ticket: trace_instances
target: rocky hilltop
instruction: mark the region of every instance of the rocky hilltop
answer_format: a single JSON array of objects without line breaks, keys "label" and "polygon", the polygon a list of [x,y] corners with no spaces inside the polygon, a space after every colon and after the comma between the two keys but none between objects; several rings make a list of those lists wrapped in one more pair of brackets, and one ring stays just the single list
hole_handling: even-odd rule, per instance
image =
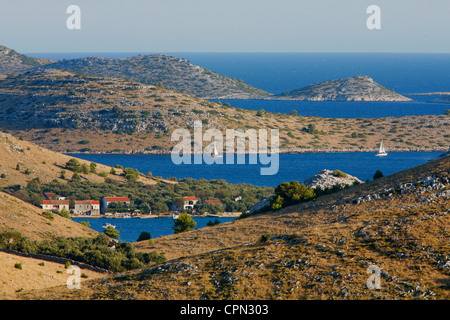
[{"label": "rocky hilltop", "polygon": [[295,90],[268,97],[265,99],[282,100],[295,100],[318,101],[414,101],[411,99],[403,96],[377,83],[370,77],[362,75],[358,75],[350,78],[326,81],[309,85],[300,89]]},{"label": "rocky hilltop", "polygon": [[306,187],[316,189],[314,188],[326,189],[331,188],[335,186],[343,187],[352,185],[356,183],[362,183],[362,181],[356,177],[350,175],[339,170],[331,170],[325,169],[317,174],[305,180],[304,183]]},{"label": "rocky hilltop", "polygon": [[239,99],[258,98],[269,95],[269,93],[246,84],[241,80],[236,79],[221,75],[199,66],[193,64],[189,61],[185,59],[161,54],[152,54],[150,55],[140,55],[128,58],[117,59],[94,57],[89,57],[59,61],[45,66],[45,68],[53,68],[93,76],[110,77],[114,77],[126,79],[152,85],[162,83],[164,88],[189,94],[200,98],[221,99]]},{"label": "rocky hilltop", "polygon": [[22,54],[20,54],[14,50],[0,45],[0,79],[5,77],[8,75],[14,75],[37,66],[39,66],[54,62],[54,60],[32,58]]}]

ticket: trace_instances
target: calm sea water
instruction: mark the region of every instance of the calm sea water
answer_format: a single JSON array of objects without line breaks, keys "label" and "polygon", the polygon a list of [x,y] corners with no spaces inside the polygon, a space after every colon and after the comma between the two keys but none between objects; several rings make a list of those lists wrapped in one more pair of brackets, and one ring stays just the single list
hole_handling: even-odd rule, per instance
[{"label": "calm sea water", "polygon": [[[413,102],[337,102],[321,101],[317,102],[313,101],[281,101],[259,100],[235,100],[221,99],[222,104],[228,102],[233,107],[237,107],[249,110],[258,110],[263,109],[269,112],[289,113],[295,109],[299,115],[306,116],[316,116],[328,118],[368,118],[395,117],[419,115],[443,115],[447,109],[450,109],[450,104],[424,102],[424,99],[429,100],[438,97],[434,96],[409,96],[414,99],[421,99]],[[217,100],[211,100],[216,102]]]},{"label": "calm sea water", "polygon": [[[154,239],[161,236],[173,234],[174,232],[172,228],[174,224],[174,220],[170,217],[165,217],[161,218],[155,218],[143,219],[131,218],[127,219],[119,218],[72,218],[75,222],[88,221],[90,225],[90,228],[99,232],[104,232],[103,226],[106,222],[116,226],[116,228],[119,232],[120,237],[119,241],[130,242],[136,242],[141,232],[149,232],[152,238]],[[215,221],[215,217],[197,217],[193,217],[197,224],[195,229],[204,228],[209,221]],[[236,219],[234,218],[227,217],[225,218],[217,218],[222,223]]]},{"label": "calm sea water", "polygon": [[261,175],[260,170],[262,166],[258,164],[248,164],[248,156],[245,164],[189,164],[176,165],[172,163],[170,155],[110,155],[88,154],[73,154],[73,156],[107,165],[120,165],[137,169],[145,174],[149,171],[155,176],[160,176],[164,178],[175,177],[179,179],[186,178],[192,178],[197,179],[204,178],[208,180],[213,179],[223,179],[230,183],[248,183],[253,185],[274,187],[284,182],[297,180],[301,182],[324,169],[334,170],[339,169],[364,181],[372,178],[376,170],[380,170],[386,175],[390,174],[425,163],[444,152],[389,152],[388,157],[376,157],[374,152],[305,153],[295,154],[279,154],[279,169],[277,175]]}]

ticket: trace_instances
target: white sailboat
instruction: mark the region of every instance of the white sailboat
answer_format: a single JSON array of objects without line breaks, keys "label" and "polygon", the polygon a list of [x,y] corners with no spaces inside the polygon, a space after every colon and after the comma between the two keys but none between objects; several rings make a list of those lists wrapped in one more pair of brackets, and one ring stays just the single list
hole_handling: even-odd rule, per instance
[{"label": "white sailboat", "polygon": [[221,158],[222,156],[223,155],[219,155],[219,154],[216,147],[215,142],[214,145],[214,155],[213,153],[212,158]]},{"label": "white sailboat", "polygon": [[384,147],[383,142],[383,140],[381,140],[379,152],[375,155],[379,157],[383,156],[387,156],[387,154]]}]

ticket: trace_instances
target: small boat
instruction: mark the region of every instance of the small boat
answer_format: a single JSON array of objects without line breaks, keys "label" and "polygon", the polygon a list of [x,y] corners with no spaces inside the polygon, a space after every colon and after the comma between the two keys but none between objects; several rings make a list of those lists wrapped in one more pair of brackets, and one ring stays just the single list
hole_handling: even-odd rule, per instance
[{"label": "small boat", "polygon": [[109,223],[104,223],[106,224],[103,224],[102,228],[107,229],[105,228],[111,227],[115,229],[116,227],[116,226]]},{"label": "small boat", "polygon": [[375,155],[379,157],[386,156],[387,156],[387,154],[384,147],[383,142],[383,140],[381,140],[379,152]]},{"label": "small boat", "polygon": [[214,144],[214,154],[210,157],[215,158],[222,158],[222,155],[219,155],[219,154],[216,147],[215,142]]},{"label": "small boat", "polygon": [[174,219],[178,219],[179,215],[179,212],[176,211],[172,213],[172,218]]}]

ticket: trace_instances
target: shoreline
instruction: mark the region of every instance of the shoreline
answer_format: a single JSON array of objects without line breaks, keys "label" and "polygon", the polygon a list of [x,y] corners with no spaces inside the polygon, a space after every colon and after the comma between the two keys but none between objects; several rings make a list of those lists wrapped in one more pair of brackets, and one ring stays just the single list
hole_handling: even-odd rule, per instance
[{"label": "shoreline", "polygon": [[[319,149],[317,148],[285,148],[279,150],[278,154],[291,154],[314,153],[345,153],[368,152],[378,152],[378,148],[340,148],[342,149],[324,148]],[[155,151],[135,150],[123,151],[119,152],[113,151],[94,151],[90,150],[92,151],[86,152],[75,151],[67,152],[61,151],[62,154],[69,155],[83,154],[90,155],[88,154],[95,155],[171,155],[171,151]],[[424,147],[418,147],[414,148],[394,148],[387,151],[392,152],[427,152],[448,151],[448,147],[434,147],[430,148]],[[250,154],[249,152],[245,152],[245,154]],[[193,156],[196,153],[192,153]],[[268,152],[269,154],[272,152]]]},{"label": "shoreline", "polygon": [[[147,219],[168,218],[172,218],[172,214],[168,214],[154,215],[147,216],[141,217],[143,216],[131,217],[120,217],[100,215],[99,216],[77,215],[70,215],[71,220],[72,218],[101,219]],[[223,213],[216,214],[194,215],[190,215],[194,218],[236,218],[238,217],[243,213],[239,212],[225,212]]]}]

